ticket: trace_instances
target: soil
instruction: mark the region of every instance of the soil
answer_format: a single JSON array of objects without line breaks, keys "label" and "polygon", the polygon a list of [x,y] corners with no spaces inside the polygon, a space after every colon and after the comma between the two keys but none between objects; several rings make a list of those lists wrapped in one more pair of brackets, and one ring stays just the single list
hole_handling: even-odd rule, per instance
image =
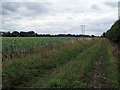
[{"label": "soil", "polygon": [[87,83],[89,89],[90,88],[108,88],[108,85],[107,84],[109,80],[109,78],[107,78],[107,76],[103,73],[102,64],[104,64],[102,61],[103,57],[102,53],[102,49],[101,49],[99,58],[95,63],[93,67],[93,72],[91,76],[90,74],[88,85]]}]

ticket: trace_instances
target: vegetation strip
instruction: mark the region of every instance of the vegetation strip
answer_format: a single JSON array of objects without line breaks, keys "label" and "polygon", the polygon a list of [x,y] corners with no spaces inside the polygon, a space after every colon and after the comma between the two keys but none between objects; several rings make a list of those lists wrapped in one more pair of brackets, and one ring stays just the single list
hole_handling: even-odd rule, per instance
[{"label": "vegetation strip", "polygon": [[88,82],[88,87],[91,88],[102,88],[100,87],[104,88],[108,86],[105,84],[107,84],[109,79],[107,78],[106,78],[105,74],[101,72],[102,70],[101,69],[102,67],[100,66],[104,63],[101,61],[103,58],[103,48],[104,44],[102,40],[101,43],[101,47],[100,54],[98,59],[95,63],[94,67],[93,68],[94,70],[92,74],[89,79],[90,79],[90,82]]},{"label": "vegetation strip", "polygon": [[118,88],[119,84],[118,86],[118,78],[117,75],[118,77],[117,65],[118,67],[117,63],[118,61],[116,57],[112,55],[114,54],[112,53],[114,49],[113,50],[113,46],[111,46],[110,42],[109,42],[105,39],[103,39],[101,43],[101,51],[99,57],[99,58],[95,63],[93,67],[93,72],[90,76],[88,84],[88,88]]},{"label": "vegetation strip", "polygon": [[101,38],[102,39],[91,39],[87,40],[87,39],[82,40],[76,39],[69,41],[65,41],[65,42],[49,48],[44,48],[43,53],[37,52],[33,54],[31,54],[25,57],[9,59],[6,61],[3,60],[3,88],[54,88],[103,88],[108,88],[106,87],[113,88],[118,88],[118,74],[119,76],[118,67],[119,64],[118,59],[118,53],[117,55],[118,50],[116,45],[105,39]]},{"label": "vegetation strip", "polygon": [[65,64],[59,67],[54,69],[54,71],[53,69],[51,74],[48,74],[48,76],[44,76],[46,77],[41,79],[41,77],[36,83],[31,86],[31,88],[34,87],[39,87],[37,86],[41,87],[40,86],[43,82],[47,81],[51,78],[62,70],[63,70],[67,67],[65,66],[69,66],[69,64],[71,64],[76,57],[77,59],[77,57],[88,49],[92,47],[96,42],[92,43],[91,45],[88,45],[90,46],[85,49],[83,50],[85,51],[83,51],[76,56],[73,60],[68,60],[70,61]]},{"label": "vegetation strip", "polygon": [[[83,78],[86,72],[86,74],[90,71],[88,70],[87,72],[88,66],[91,62],[92,59],[90,61],[89,59],[87,60],[85,55],[87,55],[85,54],[89,55],[89,58],[93,58],[97,58],[97,56],[93,57],[91,57],[91,54],[93,55],[95,52],[94,53],[90,53],[91,50],[96,47],[96,44],[92,46],[80,54],[70,62],[66,64],[65,65],[63,69],[59,69],[61,70],[54,75],[48,79],[46,80],[42,83],[39,82],[33,85],[35,86],[32,87],[36,87],[38,88],[42,87],[47,88],[52,88],[50,87],[55,88],[81,88],[86,86],[84,82],[83,84],[84,80],[84,78]],[[97,45],[99,44],[97,41]]]},{"label": "vegetation strip", "polygon": [[94,44],[97,40],[92,40],[92,43],[91,40],[89,40],[85,42],[83,41],[79,43],[77,42],[72,45],[69,46],[69,45],[58,50],[54,50],[48,55],[44,57],[42,57],[40,53],[40,55],[33,55],[33,57],[28,57],[24,58],[16,59],[11,60],[6,63],[5,64],[3,67],[3,87],[22,87],[28,85],[30,85],[32,81],[35,81],[41,74],[42,76],[51,70],[61,65],[62,65],[67,62],[71,59],[75,57],[76,57],[77,54],[81,52],[87,47],[90,45]]},{"label": "vegetation strip", "polygon": [[2,50],[3,60],[8,59],[13,59],[16,55],[19,59],[21,57],[19,56],[24,56],[29,53],[32,52],[30,53],[35,53],[36,51],[40,51],[41,49],[41,48],[45,47],[45,48],[52,45],[61,44],[65,42],[63,41],[72,40],[76,39],[73,37],[74,38],[68,37],[58,37],[60,38],[54,37],[39,37],[41,38],[33,37],[15,37],[17,38],[11,37],[6,37],[2,38],[2,47],[3,45]]}]

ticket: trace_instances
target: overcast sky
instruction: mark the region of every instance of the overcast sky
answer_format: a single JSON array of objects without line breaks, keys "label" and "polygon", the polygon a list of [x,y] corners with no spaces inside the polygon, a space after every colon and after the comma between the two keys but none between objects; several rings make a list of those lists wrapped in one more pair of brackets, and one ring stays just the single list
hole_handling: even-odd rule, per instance
[{"label": "overcast sky", "polygon": [[9,2],[7,2],[11,0],[7,0],[3,2],[2,3],[2,30],[5,31],[34,31],[38,33],[42,33],[57,34],[62,33],[81,34],[81,29],[80,25],[86,25],[86,34],[92,35],[92,34],[96,35],[100,35],[104,32],[108,30],[111,26],[118,18],[118,4],[117,6],[118,0],[114,0],[110,2],[107,2],[108,0],[64,0],[42,0],[38,2],[39,1],[32,0],[28,2],[24,2],[17,0],[16,1],[18,2],[13,1]]}]

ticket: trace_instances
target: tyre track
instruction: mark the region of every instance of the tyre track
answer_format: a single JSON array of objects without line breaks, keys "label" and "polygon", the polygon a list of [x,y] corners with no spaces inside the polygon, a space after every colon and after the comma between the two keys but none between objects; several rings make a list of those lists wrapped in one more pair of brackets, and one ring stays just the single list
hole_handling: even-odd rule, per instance
[{"label": "tyre track", "polygon": [[103,50],[104,44],[102,40],[101,43],[101,47],[99,59],[96,61],[93,67],[93,72],[91,76],[90,74],[89,81],[87,84],[88,88],[108,88],[108,83],[109,79],[102,71],[102,64],[105,64],[102,62],[103,56]]},{"label": "tyre track", "polygon": [[[65,68],[66,67],[72,62],[73,62],[73,58],[72,60],[68,60],[70,61],[68,62],[62,66],[58,67],[59,68],[54,68],[50,74],[49,75],[49,76],[46,75],[45,77],[45,74],[43,78],[39,78],[39,80],[34,83],[39,83],[37,82],[41,83],[47,81],[45,80],[49,80],[49,78],[53,77],[55,75]],[[92,44],[88,46],[89,47],[85,49],[80,53],[76,56],[76,57],[80,55],[80,54],[84,52],[88,49],[95,45],[98,41],[99,42],[98,40],[97,42],[95,42]],[[29,87],[30,88],[34,87],[34,86],[35,84]]]}]

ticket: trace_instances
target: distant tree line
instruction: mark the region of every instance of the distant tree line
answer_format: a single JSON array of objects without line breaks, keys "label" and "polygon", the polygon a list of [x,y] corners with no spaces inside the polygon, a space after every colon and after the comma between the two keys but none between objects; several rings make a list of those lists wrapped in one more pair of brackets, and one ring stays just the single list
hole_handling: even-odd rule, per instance
[{"label": "distant tree line", "polygon": [[103,33],[105,37],[115,42],[120,42],[120,20],[119,20],[115,22],[110,29],[111,30],[109,30],[105,33]]},{"label": "distant tree line", "polygon": [[60,34],[56,35],[46,34],[38,34],[33,31],[23,32],[24,31],[18,32],[19,31],[15,31],[11,32],[2,32],[2,37],[96,37],[93,35],[89,36],[91,35],[84,35],[78,34],[80,35],[70,34]]},{"label": "distant tree line", "polygon": [[18,31],[14,31],[12,32],[2,32],[2,36],[5,37],[35,37],[36,35],[34,31],[25,32],[21,32],[19,33]]}]

